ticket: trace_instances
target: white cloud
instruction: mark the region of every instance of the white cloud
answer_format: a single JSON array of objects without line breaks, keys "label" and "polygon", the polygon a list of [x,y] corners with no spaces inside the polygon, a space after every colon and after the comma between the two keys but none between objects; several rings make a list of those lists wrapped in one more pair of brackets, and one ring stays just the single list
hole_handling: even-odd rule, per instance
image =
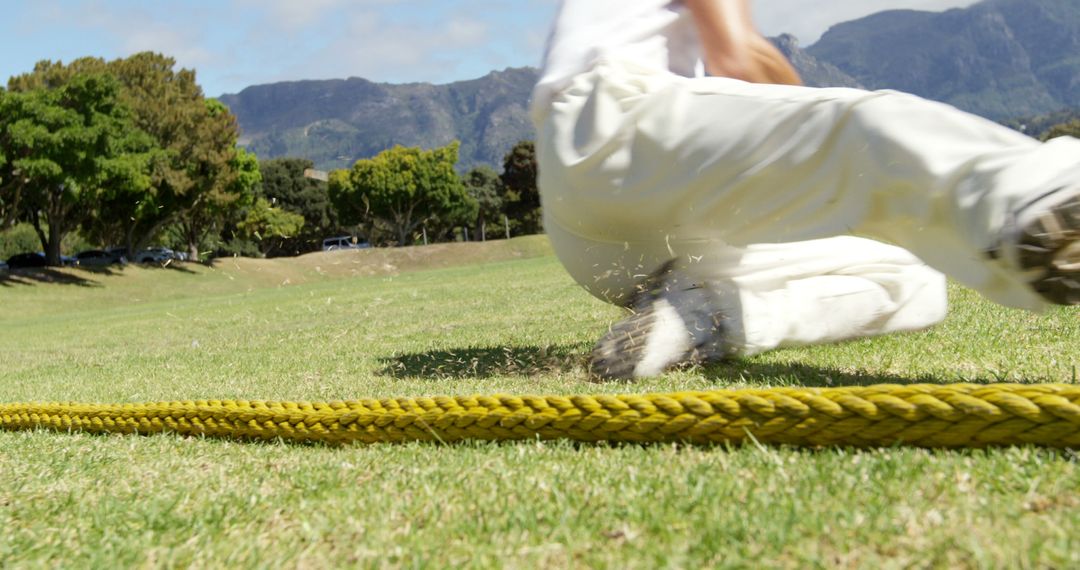
[{"label": "white cloud", "polygon": [[140,6],[120,6],[101,0],[94,0],[70,6],[43,4],[37,15],[38,20],[59,27],[68,27],[90,33],[102,34],[111,44],[116,57],[120,57],[143,51],[154,51],[173,57],[182,67],[196,67],[216,60],[206,45],[205,38],[198,27],[186,25],[179,19],[165,18]]},{"label": "white cloud", "polygon": [[[278,30],[293,32],[302,30],[316,23],[336,11],[347,9],[351,4],[343,0],[237,0],[237,5],[243,13],[254,14],[262,13],[267,19],[269,24]],[[369,0],[368,4],[373,3]]]},{"label": "white cloud", "polygon": [[461,17],[457,17],[445,23],[445,30],[441,30],[444,37],[440,40],[447,43],[447,45],[475,45],[488,40],[488,28],[487,24],[478,20]]},{"label": "white cloud", "polygon": [[[344,32],[313,54],[297,67],[321,77],[341,77],[356,76],[379,80],[400,81],[438,81],[453,77],[455,71],[469,53],[491,44],[489,24],[480,20],[459,15],[447,21],[436,21],[429,24],[395,21],[377,12],[361,12],[352,15]],[[300,69],[294,68],[284,72],[288,74],[300,73]]]},{"label": "white cloud", "polygon": [[[0,23],[0,34],[19,38],[19,54],[28,51],[40,59],[93,55],[112,58],[150,49],[175,57],[181,66],[197,69],[208,93],[234,92],[252,84],[283,80],[362,77],[377,81],[422,81],[443,82],[471,78],[508,66],[537,65],[558,0],[225,0],[38,0],[25,4],[18,17]],[[815,41],[830,25],[886,9],[907,8],[938,10],[972,4],[975,0],[752,0],[758,24],[765,34],[794,33],[805,46]],[[12,74],[28,66],[23,56],[17,62],[12,50]]]},{"label": "white cloud", "polygon": [[[266,24],[248,29],[245,43],[264,62],[262,82],[275,80],[362,77],[376,81],[402,82],[417,81],[442,82],[474,77],[505,66],[538,65],[557,0],[307,0],[232,0],[244,13],[255,14]],[[766,34],[794,33],[805,46],[816,40],[830,25],[886,9],[907,8],[938,10],[970,4],[976,0],[753,0],[757,22]],[[297,40],[296,44],[280,39],[282,31]]]},{"label": "white cloud", "polygon": [[127,54],[131,54],[146,51],[152,51],[165,54],[177,60],[181,67],[197,68],[205,64],[216,60],[215,55],[201,45],[200,39],[184,33],[174,28],[151,24],[131,31],[123,39],[123,51]]}]

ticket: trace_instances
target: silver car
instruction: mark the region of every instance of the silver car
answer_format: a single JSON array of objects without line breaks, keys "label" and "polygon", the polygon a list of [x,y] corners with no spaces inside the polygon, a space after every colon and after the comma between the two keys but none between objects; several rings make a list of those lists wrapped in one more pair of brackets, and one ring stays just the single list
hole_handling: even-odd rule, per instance
[{"label": "silver car", "polygon": [[370,247],[370,244],[365,241],[359,241],[356,237],[350,236],[340,236],[342,237],[327,238],[322,241],[322,251],[334,251],[344,249],[365,249]]},{"label": "silver car", "polygon": [[171,249],[164,247],[152,247],[143,250],[137,253],[134,258],[135,263],[164,263],[168,261],[179,259],[179,256]]}]

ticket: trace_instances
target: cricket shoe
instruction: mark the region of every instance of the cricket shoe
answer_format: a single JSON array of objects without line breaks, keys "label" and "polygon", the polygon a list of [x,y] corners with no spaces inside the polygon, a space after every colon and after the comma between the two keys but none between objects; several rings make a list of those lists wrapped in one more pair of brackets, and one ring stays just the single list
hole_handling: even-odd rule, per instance
[{"label": "cricket shoe", "polygon": [[679,277],[672,269],[673,262],[669,261],[640,285],[629,306],[633,314],[611,326],[610,331],[600,339],[590,355],[590,371],[593,377],[600,380],[625,380],[655,376],[675,365],[715,361],[731,355],[731,350],[725,336],[725,318],[718,308],[717,295],[709,290]]},{"label": "cricket shoe", "polygon": [[1006,229],[1006,235],[1014,245],[1013,260],[1034,290],[1051,303],[1063,305],[1080,305],[1080,184],[1074,183],[1041,196],[1018,209]]}]

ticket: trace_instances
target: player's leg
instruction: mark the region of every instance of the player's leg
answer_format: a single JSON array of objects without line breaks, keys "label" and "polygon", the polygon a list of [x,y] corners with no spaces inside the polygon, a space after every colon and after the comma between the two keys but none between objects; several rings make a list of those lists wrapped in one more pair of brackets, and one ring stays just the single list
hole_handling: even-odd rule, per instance
[{"label": "player's leg", "polygon": [[747,247],[736,268],[713,268],[689,266],[688,271],[696,273],[712,273],[717,276],[707,282],[717,289],[732,285],[738,293],[741,312],[735,353],[749,355],[779,347],[827,343],[896,332],[921,330],[938,323],[945,317],[947,306],[945,277],[905,250],[870,240],[850,237],[838,237],[790,244],[764,244]]},{"label": "player's leg", "polygon": [[1080,303],[1077,196],[1080,192],[1080,140],[1060,139],[1045,144],[950,107],[899,93],[749,84],[725,79],[684,79],[633,68],[630,64],[609,64],[580,79],[560,97],[542,129],[539,148],[546,211],[566,227],[586,236],[633,241],[688,239],[704,236],[736,244],[798,241],[858,232],[901,245],[927,262],[1000,303],[1038,309],[1046,301]]},{"label": "player's leg", "polygon": [[549,221],[548,232],[557,253],[573,277],[596,297],[628,307],[633,314],[612,326],[595,348],[591,364],[593,374],[605,379],[652,376],[675,364],[754,354],[782,346],[824,343],[893,332],[923,329],[942,320],[946,309],[944,277],[902,249],[859,238],[843,237],[787,244],[764,244],[737,249],[704,240],[685,242],[606,243],[582,238]]}]

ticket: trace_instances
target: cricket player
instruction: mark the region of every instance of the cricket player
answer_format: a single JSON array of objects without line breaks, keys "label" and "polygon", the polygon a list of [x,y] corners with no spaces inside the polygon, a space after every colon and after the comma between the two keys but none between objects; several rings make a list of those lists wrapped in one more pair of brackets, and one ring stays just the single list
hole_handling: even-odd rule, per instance
[{"label": "cricket player", "polygon": [[590,371],[602,380],[653,376],[674,365],[748,355],[784,346],[823,343],[932,326],[946,316],[945,274],[1003,305],[1038,310],[1047,303],[1080,304],[1080,140],[1065,137],[1044,143],[946,105],[897,92],[801,87],[797,72],[753,26],[748,0],[564,0],[556,17],[532,104],[546,232],[567,271],[594,296],[631,309],[628,317],[612,326],[593,351]]}]

